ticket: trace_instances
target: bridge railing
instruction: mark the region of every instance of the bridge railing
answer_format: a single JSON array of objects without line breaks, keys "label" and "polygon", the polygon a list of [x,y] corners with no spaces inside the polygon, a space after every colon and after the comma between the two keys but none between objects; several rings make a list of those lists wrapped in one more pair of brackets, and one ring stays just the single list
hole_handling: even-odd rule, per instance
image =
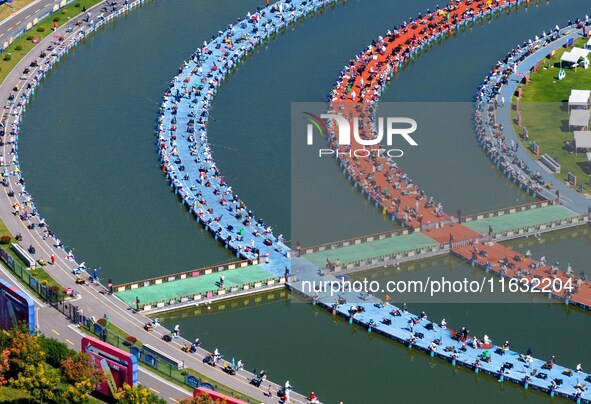
[{"label": "bridge railing", "polygon": [[450,216],[449,219],[441,220],[443,221],[432,222],[424,224],[422,224],[421,229],[423,231],[428,231],[434,229],[448,226],[453,225],[459,223],[458,218],[454,217],[455,216]]},{"label": "bridge railing", "polygon": [[498,240],[521,237],[538,233],[552,231],[584,224],[589,223],[589,215],[579,215],[571,218],[550,221],[545,223],[531,226],[525,226],[499,232],[493,233],[492,240]]},{"label": "bridge railing", "polygon": [[408,228],[403,228],[384,232],[367,235],[349,239],[326,243],[309,247],[302,247],[300,251],[302,255],[315,253],[355,245],[396,237],[409,234],[413,232],[413,230]]},{"label": "bridge railing", "polygon": [[451,243],[451,249],[454,249],[464,247],[469,245],[473,242],[477,242],[475,243],[480,244],[486,243],[492,241],[493,238],[490,236],[486,236],[477,238],[474,239],[458,241],[458,242]]},{"label": "bridge railing", "polygon": [[479,220],[520,212],[536,209],[544,207],[558,205],[558,200],[554,199],[550,200],[547,200],[529,203],[506,208],[499,209],[470,215],[462,216],[461,219],[461,223],[465,223],[470,222],[475,220]]},{"label": "bridge railing", "polygon": [[139,310],[151,310],[162,309],[167,307],[193,303],[197,304],[201,302],[225,296],[229,297],[243,292],[260,290],[285,284],[286,278],[282,275],[281,277],[264,279],[257,281],[240,284],[225,288],[219,288],[180,296],[172,298],[159,300],[150,302],[142,302],[139,306]]},{"label": "bridge railing", "polygon": [[233,269],[242,268],[252,265],[258,265],[258,260],[242,260],[229,263],[215,265],[184,272],[156,277],[122,284],[115,285],[113,288],[114,292],[116,293],[148,286],[185,279],[189,278]]}]

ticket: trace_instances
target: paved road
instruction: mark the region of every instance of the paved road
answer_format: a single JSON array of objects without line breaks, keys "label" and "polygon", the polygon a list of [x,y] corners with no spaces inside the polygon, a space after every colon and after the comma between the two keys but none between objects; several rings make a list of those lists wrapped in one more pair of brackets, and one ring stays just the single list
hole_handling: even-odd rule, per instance
[{"label": "paved road", "polygon": [[[228,376],[217,367],[213,368],[202,363],[202,358],[208,353],[202,349],[193,354],[182,352],[179,347],[186,342],[179,338],[168,344],[160,338],[169,331],[162,329],[147,333],[142,326],[150,320],[146,317],[132,312],[128,306],[118,299],[105,293],[104,288],[99,285],[76,285],[72,270],[78,267],[76,263],[68,259],[65,251],[57,247],[53,238],[43,238],[45,232],[38,227],[32,230],[26,226],[30,223],[39,223],[39,217],[34,217],[25,222],[14,214],[13,204],[18,201],[24,205],[26,194],[15,176],[8,176],[9,186],[0,189],[0,216],[13,234],[21,234],[23,238],[21,244],[26,247],[32,244],[36,250],[35,258],[48,260],[52,254],[56,257],[55,265],[47,268],[53,277],[64,286],[73,288],[81,297],[76,303],[83,310],[84,315],[99,318],[106,314],[110,317],[111,322],[129,334],[133,335],[157,349],[184,362],[186,366],[194,369],[219,383],[224,384],[262,402],[277,402],[277,399],[270,399],[263,394],[271,383],[267,382],[259,389],[249,384],[252,374],[242,371],[235,376]],[[29,66],[32,61],[37,61],[40,67],[44,65],[44,60],[39,58],[40,52],[48,47],[54,39],[54,35],[64,35],[65,42],[77,32],[78,27],[71,33],[66,32],[67,26],[62,26],[56,33],[45,38],[19,63],[0,88],[0,101],[4,106],[14,86],[18,83],[21,90],[17,93],[15,102],[19,102],[22,90],[25,86],[25,82],[22,78],[24,68]],[[6,134],[4,138],[5,145],[1,148],[0,152],[9,171],[14,171],[15,167],[11,162],[15,156],[11,154],[13,136]],[[53,328],[60,334],[55,336],[64,341],[63,335],[69,335],[80,340],[71,334],[69,325],[65,322],[51,321]],[[150,380],[147,385],[162,392],[169,388],[166,384],[157,380]],[[306,403],[305,397],[292,393],[292,403]],[[105,3],[101,3],[90,10],[96,16]],[[37,72],[38,68],[31,68],[31,72],[23,78],[28,78]],[[52,309],[43,310],[43,317],[48,316]],[[13,197],[7,196],[10,189],[15,193]],[[279,386],[272,384],[273,389],[277,390]]]},{"label": "paved road", "polygon": [[[11,37],[15,38],[26,29],[27,24],[36,18],[40,19],[50,13],[51,13],[55,5],[59,5],[62,0],[36,0],[0,22],[0,49],[2,48],[2,44],[8,41]],[[72,0],[68,0],[69,4]]]}]

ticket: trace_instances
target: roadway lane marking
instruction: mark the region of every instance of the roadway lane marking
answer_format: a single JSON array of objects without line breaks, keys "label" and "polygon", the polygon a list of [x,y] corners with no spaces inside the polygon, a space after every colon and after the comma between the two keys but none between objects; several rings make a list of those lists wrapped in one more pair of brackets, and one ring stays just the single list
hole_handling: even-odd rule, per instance
[{"label": "roadway lane marking", "polygon": [[181,394],[186,395],[190,395],[191,393],[192,392],[180,386],[162,378],[162,377],[156,374],[142,366],[138,366],[138,372],[144,373],[145,374],[155,379],[171,388],[172,388],[180,392]]},{"label": "roadway lane marking", "polygon": [[70,345],[74,345],[74,343],[68,339],[66,339],[66,342],[70,344]]},{"label": "roadway lane marking", "polygon": [[176,403],[180,403],[179,401],[174,398],[170,397],[168,397],[168,399]]},{"label": "roadway lane marking", "polygon": [[22,20],[20,20],[15,24],[17,25],[21,24]]},{"label": "roadway lane marking", "polygon": [[56,331],[56,330],[52,328],[51,331],[57,335],[58,335],[59,337],[60,333]]},{"label": "roadway lane marking", "polygon": [[7,28],[7,31],[9,31],[14,27],[12,26],[11,26]]},{"label": "roadway lane marking", "polygon": [[26,16],[25,19],[27,19],[32,15],[30,14]]},{"label": "roadway lane marking", "polygon": [[157,390],[151,387],[148,388],[157,394],[159,394],[161,393]]},{"label": "roadway lane marking", "polygon": [[41,11],[41,8],[40,8],[36,10],[35,9],[35,13],[39,13],[37,12]]}]

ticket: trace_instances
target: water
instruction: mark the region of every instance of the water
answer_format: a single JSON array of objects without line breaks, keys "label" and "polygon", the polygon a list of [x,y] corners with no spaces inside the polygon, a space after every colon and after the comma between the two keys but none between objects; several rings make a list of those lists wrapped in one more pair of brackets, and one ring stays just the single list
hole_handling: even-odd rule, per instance
[{"label": "water", "polygon": [[[376,335],[356,326],[351,326],[343,319],[330,315],[327,311],[286,299],[256,306],[222,311],[185,318],[183,311],[159,318],[170,328],[179,323],[182,334],[189,339],[199,337],[207,350],[218,348],[227,360],[241,359],[249,370],[266,368],[271,379],[281,383],[287,380],[301,392],[315,391],[325,403],[337,403],[341,400],[347,403],[401,402],[477,402],[487,403],[510,402],[547,402],[550,398],[539,393],[525,392],[523,388],[506,382],[501,384],[488,376],[476,375],[471,371],[461,368],[452,368],[450,364]],[[588,349],[581,352],[582,336],[588,334],[588,313],[555,304],[495,305],[476,304],[468,305],[409,305],[416,312],[424,310],[434,319],[446,318],[454,326],[465,325],[478,336],[486,333],[499,343],[509,338],[512,348],[525,352],[530,346],[536,356],[548,358],[554,353],[562,364],[590,363],[591,355]],[[455,271],[468,271],[468,267],[455,262]],[[440,272],[450,270],[447,264],[439,265]],[[188,315],[195,315],[190,309]]]},{"label": "water", "polygon": [[[209,310],[205,307],[193,308],[158,316],[169,329],[179,324],[183,335],[190,340],[198,336],[207,350],[219,349],[227,360],[241,359],[249,370],[267,368],[270,378],[279,382],[287,380],[301,392],[315,391],[326,403],[337,403],[341,400],[348,403],[391,402],[474,402],[491,403],[524,401],[536,403],[548,402],[551,398],[538,392],[528,391],[511,383],[498,383],[492,378],[461,368],[452,368],[449,363],[428,356],[349,324],[344,319],[330,315],[327,311],[301,302],[298,298],[284,298],[271,294],[214,305]],[[517,298],[523,302],[537,302],[514,304],[409,304],[409,309],[416,313],[424,310],[434,322],[445,318],[451,328],[466,326],[473,335],[482,336],[487,333],[498,345],[509,339],[512,349],[525,353],[529,347],[538,358],[549,358],[554,354],[562,365],[574,367],[578,363],[591,363],[591,351],[584,346],[583,339],[590,332],[588,312],[529,294],[520,294]],[[550,254],[561,262],[571,260],[574,269],[585,268],[584,263],[589,257],[591,242],[589,229],[585,227],[544,235],[541,240],[526,239],[507,243],[523,253],[529,248],[536,257],[543,253]],[[483,276],[483,272],[448,256],[401,265],[401,272],[419,272],[451,278],[464,276],[474,280]],[[389,268],[364,274],[370,280],[383,281],[402,278]],[[583,252],[573,259],[573,247]]]},{"label": "water", "polygon": [[[186,270],[232,259],[227,253],[194,223],[164,182],[155,152],[153,129],[161,95],[183,60],[206,38],[260,2],[248,0],[158,0],[112,24],[69,55],[43,85],[23,120],[20,155],[27,184],[39,208],[62,240],[91,266],[102,266],[102,276],[120,282]],[[213,107],[210,134],[219,168],[250,208],[285,235],[290,233],[289,141],[291,101],[323,101],[342,67],[374,38],[395,24],[434,5],[434,1],[355,0],[302,24],[260,50],[225,83]],[[266,368],[274,380],[290,380],[302,393],[313,389],[326,402],[360,403],[386,401],[442,402],[477,400],[481,402],[549,400],[544,396],[457,369],[338,321],[333,323],[326,313],[288,300],[236,311],[231,310],[178,321],[187,337],[200,336],[206,346],[243,359],[250,367]],[[510,48],[538,32],[590,12],[587,0],[552,0],[484,24],[454,38],[428,52],[400,74],[384,97],[384,101],[470,101],[482,77]],[[562,305],[541,303],[513,305],[417,305],[416,310],[426,310],[434,320],[445,316],[450,324],[466,324],[477,335],[486,332],[498,341],[509,337],[514,348],[524,350],[530,346],[542,358],[553,354],[573,367],[579,360],[591,367],[589,351],[580,347],[589,330],[588,314]],[[445,203],[452,214],[458,207],[469,213],[523,202],[529,198],[502,177],[484,156],[473,137],[462,132],[421,139],[421,149],[401,163],[420,185]],[[352,190],[336,168],[322,172],[326,185],[322,201],[336,195],[347,195],[352,208],[373,232],[393,226]],[[590,258],[587,235],[526,247],[582,270]],[[426,270],[459,274],[471,268],[449,257]],[[339,219],[327,204],[318,204],[319,214],[329,222]],[[359,228],[339,228],[338,238],[351,237]],[[470,116],[460,116],[457,121],[468,129]],[[391,273],[371,274],[388,280]],[[336,236],[327,232],[319,238]]]},{"label": "water", "polygon": [[75,248],[76,254],[91,267],[102,266],[101,277],[123,282],[184,271],[234,259],[212,237],[198,226],[168,187],[160,168],[156,152],[154,129],[160,101],[169,81],[176,73],[180,65],[201,43],[230,21],[245,14],[260,2],[252,0],[243,1],[223,0],[211,8],[209,1],[159,0],[148,3],[89,39],[69,55],[41,86],[23,121],[20,149],[23,170],[29,190],[36,199],[37,206],[64,244]]}]

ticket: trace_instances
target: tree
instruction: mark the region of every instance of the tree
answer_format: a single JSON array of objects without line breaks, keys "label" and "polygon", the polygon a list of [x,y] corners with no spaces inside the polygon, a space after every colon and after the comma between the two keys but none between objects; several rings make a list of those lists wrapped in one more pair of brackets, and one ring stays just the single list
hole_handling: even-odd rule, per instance
[{"label": "tree", "polygon": [[78,403],[87,401],[91,392],[95,389],[97,385],[105,380],[105,375],[102,370],[95,368],[93,359],[87,353],[79,353],[62,360],[61,365],[62,373],[68,386],[64,393],[64,398],[69,402],[73,402]]},{"label": "tree", "polygon": [[4,385],[8,383],[8,381],[5,376],[5,374],[9,371],[10,367],[9,362],[10,351],[8,349],[4,349],[0,354],[0,385]]},{"label": "tree", "polygon": [[166,401],[155,394],[143,385],[139,384],[136,386],[131,386],[125,383],[115,397],[118,403],[125,404],[166,404]]},{"label": "tree", "polygon": [[61,388],[61,378],[58,370],[50,366],[44,362],[37,362],[39,363],[26,365],[22,371],[18,375],[16,379],[12,378],[10,381],[11,386],[28,391],[34,401],[39,403],[46,402],[59,401],[62,395]]},{"label": "tree", "polygon": [[45,358],[46,362],[52,366],[57,368],[61,366],[63,360],[64,360],[75,355],[77,353],[71,349],[65,344],[53,338],[50,338],[42,335],[38,337],[42,349],[45,353],[46,357]]},{"label": "tree", "polygon": [[17,327],[8,331],[10,342],[8,349],[10,353],[9,358],[10,370],[9,375],[15,376],[31,365],[36,365],[45,361],[45,353],[42,349],[37,335],[32,335],[26,330],[20,327]]}]

